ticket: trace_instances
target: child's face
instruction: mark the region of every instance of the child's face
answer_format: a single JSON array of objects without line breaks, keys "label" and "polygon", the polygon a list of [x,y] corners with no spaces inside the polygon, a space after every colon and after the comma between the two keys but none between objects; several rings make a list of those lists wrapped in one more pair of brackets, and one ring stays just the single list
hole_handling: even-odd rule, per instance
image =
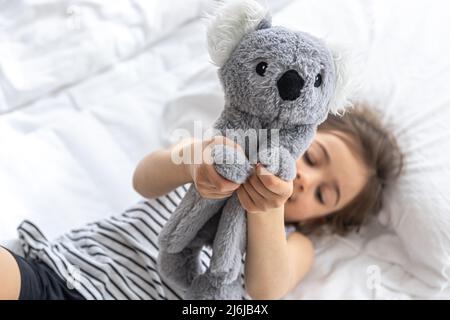
[{"label": "child's face", "polygon": [[[350,139],[341,132],[334,131],[332,132],[318,132],[314,140],[309,148],[302,157],[297,160],[297,176],[294,181],[294,188],[293,193],[289,200],[285,203],[285,218],[286,222],[295,222],[304,221],[325,216],[346,206],[359,192],[363,187],[367,180],[368,171],[356,152],[349,148],[348,146],[342,139]],[[324,151],[324,150],[329,154],[329,162]]]}]

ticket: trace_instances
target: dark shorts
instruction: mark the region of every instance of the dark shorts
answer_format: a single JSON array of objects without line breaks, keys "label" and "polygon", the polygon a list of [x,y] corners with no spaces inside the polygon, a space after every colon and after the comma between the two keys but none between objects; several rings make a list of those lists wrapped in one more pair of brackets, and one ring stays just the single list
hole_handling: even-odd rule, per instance
[{"label": "dark shorts", "polygon": [[43,262],[31,259],[27,259],[17,255],[8,250],[13,255],[17,262],[19,267],[21,278],[21,286],[19,300],[86,300],[74,289],[68,288],[65,281],[59,277],[57,273],[50,268]]}]

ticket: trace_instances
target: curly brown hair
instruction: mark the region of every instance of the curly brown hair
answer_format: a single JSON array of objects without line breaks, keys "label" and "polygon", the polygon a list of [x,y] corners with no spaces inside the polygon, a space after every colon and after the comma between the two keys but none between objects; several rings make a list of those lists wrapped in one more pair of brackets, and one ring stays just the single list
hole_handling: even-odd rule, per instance
[{"label": "curly brown hair", "polygon": [[303,234],[321,234],[325,232],[345,235],[352,231],[358,232],[361,226],[368,221],[369,217],[377,215],[382,207],[382,193],[386,186],[400,175],[403,167],[403,155],[394,137],[386,125],[382,124],[380,112],[366,103],[358,103],[342,116],[330,114],[326,120],[318,127],[318,132],[341,133],[339,137],[358,155],[369,170],[370,174],[364,187],[345,207],[324,217],[296,225],[296,229]]}]

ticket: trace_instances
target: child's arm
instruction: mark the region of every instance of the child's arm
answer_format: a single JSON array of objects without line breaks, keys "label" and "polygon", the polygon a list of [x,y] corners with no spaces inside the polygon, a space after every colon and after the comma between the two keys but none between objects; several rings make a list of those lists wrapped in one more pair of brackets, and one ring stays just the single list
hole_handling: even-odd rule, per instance
[{"label": "child's arm", "polygon": [[[208,198],[222,198],[230,196],[230,194],[240,186],[221,177],[215,170],[210,157],[210,151],[212,146],[218,144],[223,144],[236,145],[230,140],[219,136],[209,140],[202,141],[191,138],[183,140],[169,148],[155,151],[151,153],[142,159],[135,170],[133,177],[133,186],[135,190],[145,198],[155,198],[161,196],[182,185],[193,181],[197,189],[202,196]],[[182,159],[188,149],[193,157],[189,160],[178,164],[172,160],[172,155],[178,155]],[[201,150],[203,157],[203,162],[195,164],[193,160],[194,150]]]},{"label": "child's arm", "polygon": [[311,241],[306,237],[297,232],[293,234],[286,240],[284,225],[284,203],[292,192],[292,183],[281,180],[258,166],[257,174],[253,176],[237,190],[240,201],[247,212],[247,246],[245,270],[245,278],[246,290],[253,299],[277,299],[281,298],[297,285],[300,280],[309,270],[312,264],[314,253]]},{"label": "child's arm", "polygon": [[183,163],[177,164],[171,160],[172,152],[181,151],[187,145],[194,142],[193,139],[186,139],[168,149],[157,150],[149,154],[142,159],[135,170],[133,177],[133,186],[135,190],[145,198],[155,198],[165,194],[181,185],[193,181],[187,169],[187,165]]}]

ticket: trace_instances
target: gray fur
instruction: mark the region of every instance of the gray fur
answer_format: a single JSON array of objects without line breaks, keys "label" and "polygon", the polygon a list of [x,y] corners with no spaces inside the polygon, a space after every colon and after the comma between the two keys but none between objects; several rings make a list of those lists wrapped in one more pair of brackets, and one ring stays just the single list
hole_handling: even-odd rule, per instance
[{"label": "gray fur", "polygon": [[[329,104],[335,89],[336,76],[331,53],[322,41],[304,32],[296,32],[280,27],[271,27],[270,18],[266,18],[259,24],[257,29],[246,34],[218,73],[225,93],[225,107],[213,126],[225,135],[225,129],[279,129],[279,145],[268,143],[267,148],[258,150],[257,158],[269,171],[286,180],[293,180],[296,173],[295,160],[300,157],[311,143],[318,125],[324,121],[329,111]],[[246,213],[240,204],[236,192],[228,199],[214,200],[202,198],[192,185],[186,195],[163,229],[159,237],[160,253],[158,259],[159,270],[165,279],[185,289],[187,299],[240,299],[242,295],[239,276],[246,247]],[[241,184],[252,174],[254,166],[248,159],[253,156],[244,145],[247,158],[241,157],[240,161],[231,164],[222,160],[233,157],[234,148],[217,147],[212,150],[216,170],[225,178]],[[292,101],[282,100],[277,82],[288,70],[295,70],[304,81],[304,86],[299,97]],[[202,275],[199,254],[203,245],[212,245],[213,253],[209,268]],[[268,67],[263,77],[254,71],[260,61],[266,62]],[[319,88],[314,87],[316,76],[320,73],[324,82]],[[241,143],[245,137],[239,137]]]}]

